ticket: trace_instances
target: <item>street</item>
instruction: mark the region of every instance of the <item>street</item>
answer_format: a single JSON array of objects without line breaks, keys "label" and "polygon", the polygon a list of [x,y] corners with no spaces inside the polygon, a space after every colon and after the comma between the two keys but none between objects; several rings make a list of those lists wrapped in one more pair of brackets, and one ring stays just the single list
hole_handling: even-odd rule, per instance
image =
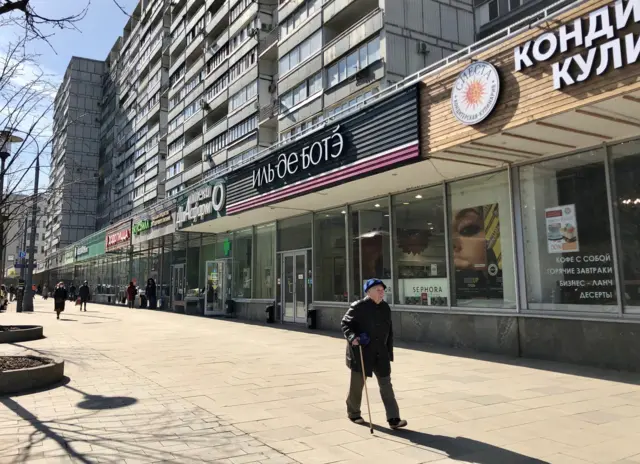
[{"label": "street", "polygon": [[[345,342],[339,335],[306,331],[279,325],[261,326],[237,320],[209,319],[148,310],[90,304],[86,314],[70,303],[57,322],[51,300],[35,299],[35,314],[15,313],[15,302],[0,318],[3,324],[43,324],[45,340],[0,346],[0,354],[34,353],[64,358],[67,379],[62,385],[40,392],[0,398],[0,463],[72,462],[81,463],[193,462],[282,464],[287,463],[483,463],[640,463],[640,376],[540,361],[505,358],[452,350],[447,351],[396,347],[392,378],[403,418],[410,422],[407,431],[389,431],[375,380],[368,381],[375,432],[371,436],[368,427],[351,424],[346,418],[345,403],[349,373],[344,363]],[[367,419],[364,398],[362,415]]]}]

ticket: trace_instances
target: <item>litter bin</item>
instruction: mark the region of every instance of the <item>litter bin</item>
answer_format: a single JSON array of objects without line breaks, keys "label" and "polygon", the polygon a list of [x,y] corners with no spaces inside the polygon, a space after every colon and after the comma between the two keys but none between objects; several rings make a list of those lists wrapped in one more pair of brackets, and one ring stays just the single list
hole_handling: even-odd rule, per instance
[{"label": "litter bin", "polygon": [[275,305],[271,305],[267,307],[265,311],[266,313],[266,322],[269,323],[274,323],[275,321]]},{"label": "litter bin", "polygon": [[231,317],[235,311],[235,301],[231,299],[229,299],[225,301],[225,310],[227,317]]},{"label": "litter bin", "polygon": [[314,308],[309,308],[307,312],[307,327],[310,329],[316,329],[317,325],[317,312]]}]

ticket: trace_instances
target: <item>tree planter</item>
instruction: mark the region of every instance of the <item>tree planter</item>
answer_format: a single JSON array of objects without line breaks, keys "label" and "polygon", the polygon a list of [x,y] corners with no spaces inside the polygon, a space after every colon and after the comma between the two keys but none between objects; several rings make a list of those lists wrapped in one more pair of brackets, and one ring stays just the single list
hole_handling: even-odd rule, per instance
[{"label": "tree planter", "polygon": [[21,342],[40,339],[43,338],[43,330],[42,326],[35,326],[23,325],[17,326],[13,325],[11,326],[5,326],[5,328],[10,328],[10,330],[4,330],[0,331],[0,343],[12,343]]},{"label": "tree planter", "polygon": [[8,370],[0,372],[0,395],[4,394],[17,393],[40,388],[46,387],[61,381],[64,376],[64,361],[61,360],[29,355],[23,355],[21,356],[1,356],[0,359],[15,361],[20,360],[17,358],[27,358],[43,362],[43,364],[37,366],[13,370]]}]

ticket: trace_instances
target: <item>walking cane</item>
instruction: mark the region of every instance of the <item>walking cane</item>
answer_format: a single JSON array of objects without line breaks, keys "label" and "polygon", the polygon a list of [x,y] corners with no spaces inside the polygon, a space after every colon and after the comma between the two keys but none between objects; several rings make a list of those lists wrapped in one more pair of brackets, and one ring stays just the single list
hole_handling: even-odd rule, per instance
[{"label": "walking cane", "polygon": [[364,364],[362,345],[360,345],[359,348],[361,364],[361,368],[362,372],[364,386],[367,404],[369,418],[370,430],[371,435],[374,433],[373,428],[372,418],[371,416],[370,405],[366,380],[366,376]]}]

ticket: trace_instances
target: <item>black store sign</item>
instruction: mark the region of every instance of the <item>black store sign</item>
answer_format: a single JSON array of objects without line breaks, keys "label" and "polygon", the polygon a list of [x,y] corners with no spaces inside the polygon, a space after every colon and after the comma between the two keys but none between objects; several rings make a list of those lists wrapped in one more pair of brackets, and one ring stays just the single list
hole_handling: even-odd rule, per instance
[{"label": "black store sign", "polygon": [[419,83],[389,98],[358,111],[354,115],[309,136],[283,147],[239,171],[229,179],[227,186],[227,214],[234,214],[319,190],[354,179],[370,175],[419,160]]}]

